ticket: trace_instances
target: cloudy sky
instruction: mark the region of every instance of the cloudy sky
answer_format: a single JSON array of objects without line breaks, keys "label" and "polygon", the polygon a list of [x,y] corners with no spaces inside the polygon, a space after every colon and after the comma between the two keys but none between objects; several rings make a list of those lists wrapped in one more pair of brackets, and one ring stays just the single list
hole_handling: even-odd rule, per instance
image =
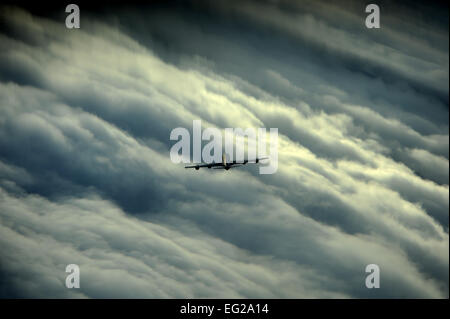
[{"label": "cloudy sky", "polygon": [[[416,3],[380,1],[382,29],[366,29],[364,1],[305,1],[204,1],[157,3],[146,6],[104,5],[81,5],[81,29],[66,30],[64,5],[25,7],[10,5],[0,7],[0,297],[59,298],[449,298],[449,71],[448,6],[435,2]],[[170,161],[170,131],[177,127],[192,128],[192,121],[199,119],[204,127],[278,128],[278,171],[272,175],[260,175],[256,166],[229,170],[188,170]],[[81,289],[65,288],[65,268],[69,263],[81,266]],[[377,263],[381,272],[380,289],[365,288],[365,266]]]}]

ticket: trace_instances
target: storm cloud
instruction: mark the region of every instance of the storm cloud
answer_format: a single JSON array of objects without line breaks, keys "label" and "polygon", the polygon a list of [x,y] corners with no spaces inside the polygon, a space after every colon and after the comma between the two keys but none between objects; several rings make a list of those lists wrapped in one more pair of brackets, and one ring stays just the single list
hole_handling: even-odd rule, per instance
[{"label": "storm cloud", "polygon": [[[387,12],[378,31],[364,28],[364,4],[355,0],[343,7],[334,2],[191,1],[138,8],[126,6],[84,10],[80,29],[66,30],[63,12],[45,17],[31,9],[8,6],[0,7],[0,72],[0,297],[94,298],[449,298],[449,234],[448,21],[440,13],[439,4],[422,7],[380,2]],[[278,171],[272,175],[259,175],[257,166],[227,171],[189,170],[170,161],[170,131],[177,127],[192,128],[192,121],[200,119],[204,127],[278,128]],[[74,263],[81,267],[81,289],[65,288],[65,265]],[[365,288],[365,265],[378,264],[381,270],[381,289]],[[426,13],[436,13],[436,20],[420,14],[419,9]]]}]

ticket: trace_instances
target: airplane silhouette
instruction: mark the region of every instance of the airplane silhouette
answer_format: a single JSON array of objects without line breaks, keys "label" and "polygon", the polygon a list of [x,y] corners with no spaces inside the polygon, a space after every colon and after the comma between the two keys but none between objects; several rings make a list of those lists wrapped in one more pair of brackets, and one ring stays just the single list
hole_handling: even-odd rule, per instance
[{"label": "airplane silhouette", "polygon": [[260,160],[268,159],[268,157],[257,158],[253,161],[245,160],[242,162],[235,162],[237,161],[228,162],[224,153],[222,156],[222,162],[218,163],[212,163],[198,164],[190,166],[185,166],[185,168],[196,168],[194,169],[198,170],[201,168],[206,167],[210,169],[223,169],[228,170],[232,168],[244,165],[248,163],[259,163]]}]

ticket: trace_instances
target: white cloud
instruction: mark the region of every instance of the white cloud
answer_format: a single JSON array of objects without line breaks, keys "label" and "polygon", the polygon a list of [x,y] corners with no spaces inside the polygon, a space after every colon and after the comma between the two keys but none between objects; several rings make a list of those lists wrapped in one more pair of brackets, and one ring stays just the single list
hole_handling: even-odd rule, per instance
[{"label": "white cloud", "polygon": [[[12,10],[5,21],[13,26],[22,21],[22,36],[14,40],[2,34],[1,68],[14,62],[25,83],[0,83],[0,117],[1,243],[2,271],[7,274],[6,293],[34,297],[351,297],[448,297],[448,185],[436,183],[435,175],[443,169],[448,179],[448,134],[423,134],[416,128],[371,106],[371,99],[363,99],[357,105],[345,102],[348,92],[316,77],[326,97],[319,99],[309,86],[292,81],[273,65],[264,66],[265,74],[277,84],[278,91],[293,95],[294,99],[281,98],[242,78],[219,72],[213,65],[186,58],[184,67],[169,63],[120,30],[87,20],[83,22],[83,28],[69,35],[60,24]],[[187,171],[169,161],[169,130],[179,126],[191,127],[193,119],[201,119],[204,127],[279,127],[279,170],[274,176],[259,176],[251,167],[231,172]],[[79,294],[63,288],[65,264],[78,263],[82,270],[82,288]],[[379,263],[384,280],[379,292],[369,291],[364,287],[365,264]],[[410,159],[417,162],[428,178],[418,175]],[[409,157],[397,159],[394,154],[405,149]]]}]

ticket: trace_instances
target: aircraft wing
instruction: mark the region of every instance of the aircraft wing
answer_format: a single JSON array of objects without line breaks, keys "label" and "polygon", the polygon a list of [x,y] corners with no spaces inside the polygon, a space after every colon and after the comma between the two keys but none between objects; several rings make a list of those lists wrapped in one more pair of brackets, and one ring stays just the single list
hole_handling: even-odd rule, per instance
[{"label": "aircraft wing", "polygon": [[195,168],[197,170],[200,168],[205,167],[210,168],[219,166],[223,166],[223,164],[221,163],[207,163],[203,164],[197,164],[189,166],[185,166],[185,168]]},{"label": "aircraft wing", "polygon": [[233,161],[233,162],[226,164],[229,165],[244,165],[248,163],[259,163],[260,160],[264,160],[270,158],[268,157],[260,157],[262,158],[257,158],[254,160],[249,160],[239,161],[241,162]]},{"label": "aircraft wing", "polygon": [[239,162],[235,161],[227,163],[226,166],[222,163],[206,163],[198,164],[187,166],[184,167],[186,168],[194,168],[197,170],[204,167],[218,169],[228,169],[232,167],[240,166],[244,165],[248,163],[259,163],[260,160],[268,159],[270,157],[260,157],[262,158],[257,158],[254,160],[245,160],[241,162]]},{"label": "aircraft wing", "polygon": [[239,164],[229,163],[231,164],[227,164],[227,167],[223,166],[211,167],[214,169],[227,169],[228,166],[228,169],[234,167],[242,166],[244,164],[240,163],[241,164],[237,163]]}]

